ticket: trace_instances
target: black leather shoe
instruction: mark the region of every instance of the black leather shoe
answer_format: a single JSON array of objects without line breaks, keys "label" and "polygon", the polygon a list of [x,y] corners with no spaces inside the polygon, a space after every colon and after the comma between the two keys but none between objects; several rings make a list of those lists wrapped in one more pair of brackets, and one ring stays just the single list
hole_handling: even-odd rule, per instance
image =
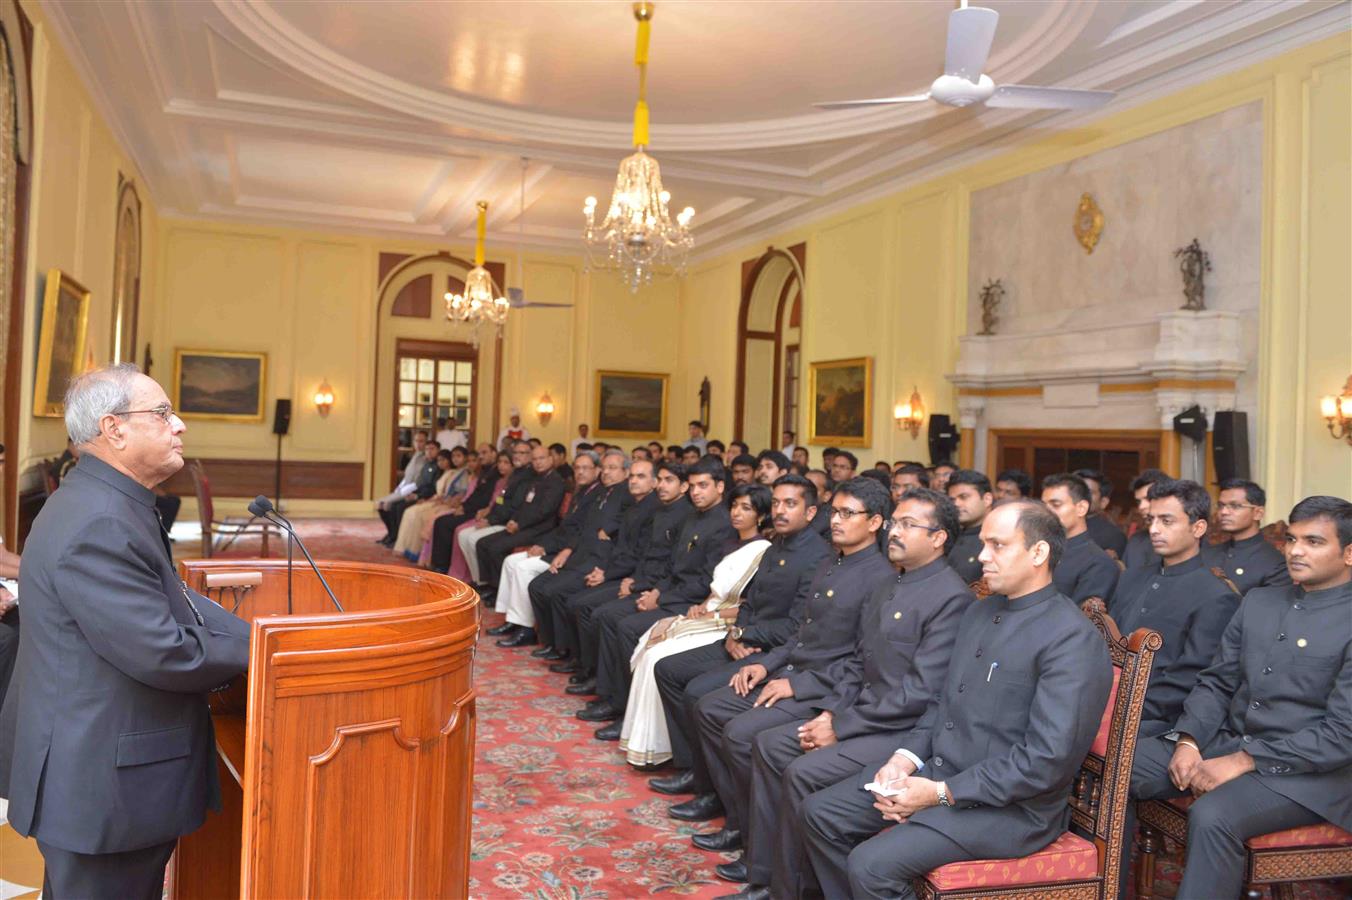
[{"label": "black leather shoe", "polygon": [[567,659],[552,664],[548,667],[551,672],[561,674],[574,674],[580,671],[580,666],[576,660]]},{"label": "black leather shoe", "polygon": [[610,724],[599,729],[594,734],[595,738],[602,741],[617,741],[621,738],[623,724],[621,720],[616,720]]},{"label": "black leather shoe", "polygon": [[536,633],[533,628],[522,628],[510,636],[496,642],[498,646],[509,648],[534,645],[538,642]]},{"label": "black leather shoe", "polygon": [[595,677],[595,671],[590,669],[580,669],[568,678],[568,684],[574,685]]},{"label": "black leather shoe", "polygon": [[495,637],[499,637],[512,634],[519,626],[509,622],[505,622],[500,625],[487,630],[487,634]]},{"label": "black leather shoe", "polygon": [[595,722],[608,722],[623,718],[623,710],[618,710],[608,703],[592,708],[584,708],[575,713],[575,717],[582,721]]},{"label": "black leather shoe", "polygon": [[723,828],[716,832],[692,835],[692,844],[702,850],[714,852],[729,852],[738,851],[743,848],[742,836],[739,830]]},{"label": "black leather shoe", "polygon": [[551,653],[555,652],[552,645],[545,645],[533,650],[529,655],[534,658],[542,658]]},{"label": "black leather shoe", "polygon": [[596,680],[594,677],[565,688],[565,693],[569,695],[578,696],[586,696],[596,694]]},{"label": "black leather shoe", "polygon": [[771,888],[764,886],[747,884],[740,892],[733,894],[722,895],[714,900],[772,900]]},{"label": "black leather shoe", "polygon": [[648,784],[651,789],[657,792],[670,795],[677,795],[691,793],[694,785],[694,777],[693,772],[687,769],[678,771],[674,775],[649,779]]},{"label": "black leather shoe", "polygon": [[594,709],[604,705],[609,705],[609,700],[600,697],[588,701],[587,702],[584,708],[589,709]]},{"label": "black leather shoe", "polygon": [[546,661],[554,662],[555,661],[564,660],[569,658],[569,652],[554,648],[548,653],[542,654],[540,658]]},{"label": "black leather shoe", "polygon": [[691,800],[675,804],[668,809],[668,815],[672,818],[684,821],[701,822],[716,818],[724,814],[724,807],[716,793],[711,792],[698,795]]},{"label": "black leather shoe", "polygon": [[748,872],[746,864],[742,858],[735,861],[717,865],[715,871],[719,878],[729,881],[739,883],[746,883],[748,879]]}]

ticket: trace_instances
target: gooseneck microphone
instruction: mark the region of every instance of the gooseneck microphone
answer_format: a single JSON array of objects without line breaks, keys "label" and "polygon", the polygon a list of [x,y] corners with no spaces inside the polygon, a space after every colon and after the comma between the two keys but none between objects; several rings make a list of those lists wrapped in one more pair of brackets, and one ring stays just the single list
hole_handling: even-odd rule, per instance
[{"label": "gooseneck microphone", "polygon": [[[264,495],[258,495],[253,502],[249,504],[248,509],[251,514],[272,521],[284,529],[300,548],[331,600],[335,608],[340,612],[345,612],[344,608],[336,597],[302,541],[289,521],[276,510],[271,502]],[[289,570],[291,565],[289,559],[288,564]],[[290,611],[290,596],[288,602]]]}]

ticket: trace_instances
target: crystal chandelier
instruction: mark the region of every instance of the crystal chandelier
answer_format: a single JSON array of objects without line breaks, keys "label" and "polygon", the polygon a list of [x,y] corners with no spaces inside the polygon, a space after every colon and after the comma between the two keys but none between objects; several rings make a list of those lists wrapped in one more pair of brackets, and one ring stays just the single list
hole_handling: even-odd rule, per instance
[{"label": "crystal chandelier", "polygon": [[666,265],[682,272],[694,239],[689,228],[694,209],[688,206],[677,215],[674,224],[668,212],[670,193],[663,189],[657,161],[644,152],[649,140],[649,112],[646,102],[646,72],[653,3],[635,2],[632,9],[638,24],[635,58],[639,73],[639,96],[634,115],[633,142],[636,152],[621,162],[609,207],[602,222],[596,223],[597,198],[587,197],[584,208],[587,223],[584,232],[588,267],[618,270],[633,292],[651,280],[654,265]]},{"label": "crystal chandelier", "polygon": [[479,328],[485,324],[494,326],[500,334],[510,308],[510,303],[505,297],[495,296],[493,282],[490,274],[484,267],[484,253],[487,201],[478,201],[477,237],[474,262],[475,266],[466,274],[463,294],[453,294],[448,292],[444,295],[447,319],[454,322],[468,324],[473,327],[473,343],[477,348],[479,341]]}]

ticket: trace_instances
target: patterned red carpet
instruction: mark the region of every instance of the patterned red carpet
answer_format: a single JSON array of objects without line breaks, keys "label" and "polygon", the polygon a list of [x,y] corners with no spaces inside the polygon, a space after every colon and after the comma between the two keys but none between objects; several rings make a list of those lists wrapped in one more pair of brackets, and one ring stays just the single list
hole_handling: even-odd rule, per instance
[{"label": "patterned red carpet", "polygon": [[[545,665],[529,656],[528,648],[504,650],[483,634],[477,655],[478,721],[470,895],[476,898],[529,898],[539,900],[615,900],[660,894],[707,898],[735,892],[738,886],[717,880],[712,866],[732,856],[704,853],[690,845],[689,834],[718,829],[721,819],[695,827],[667,817],[668,799],[648,790],[645,776],[625,764],[615,744],[592,740],[593,726],[571,715],[583,702],[563,694],[567,676],[549,673]],[[404,564],[396,555],[374,543],[383,530],[375,520],[308,520],[295,523],[314,557]],[[1162,857],[1157,868],[1156,897],[1173,897],[1180,873],[1177,855]],[[1297,897],[1324,900],[1349,896],[1332,884],[1298,888]],[[239,542],[225,556],[257,556],[257,540],[250,544]],[[484,617],[484,629],[501,624],[502,616],[489,610]],[[285,553],[285,543],[271,547],[273,556]]]}]

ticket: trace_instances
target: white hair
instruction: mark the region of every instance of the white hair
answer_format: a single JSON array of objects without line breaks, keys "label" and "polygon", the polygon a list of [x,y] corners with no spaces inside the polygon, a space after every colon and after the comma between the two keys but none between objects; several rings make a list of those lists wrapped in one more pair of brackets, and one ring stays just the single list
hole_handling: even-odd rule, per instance
[{"label": "white hair", "polygon": [[64,398],[64,419],[69,438],[77,446],[88,444],[100,435],[100,421],[104,416],[128,410],[136,376],[140,374],[139,368],[131,362],[104,367],[72,378]]},{"label": "white hair", "polygon": [[622,463],[622,467],[625,472],[629,470],[631,460],[629,454],[618,448],[609,448],[604,455],[605,457],[616,456],[620,458]]}]

